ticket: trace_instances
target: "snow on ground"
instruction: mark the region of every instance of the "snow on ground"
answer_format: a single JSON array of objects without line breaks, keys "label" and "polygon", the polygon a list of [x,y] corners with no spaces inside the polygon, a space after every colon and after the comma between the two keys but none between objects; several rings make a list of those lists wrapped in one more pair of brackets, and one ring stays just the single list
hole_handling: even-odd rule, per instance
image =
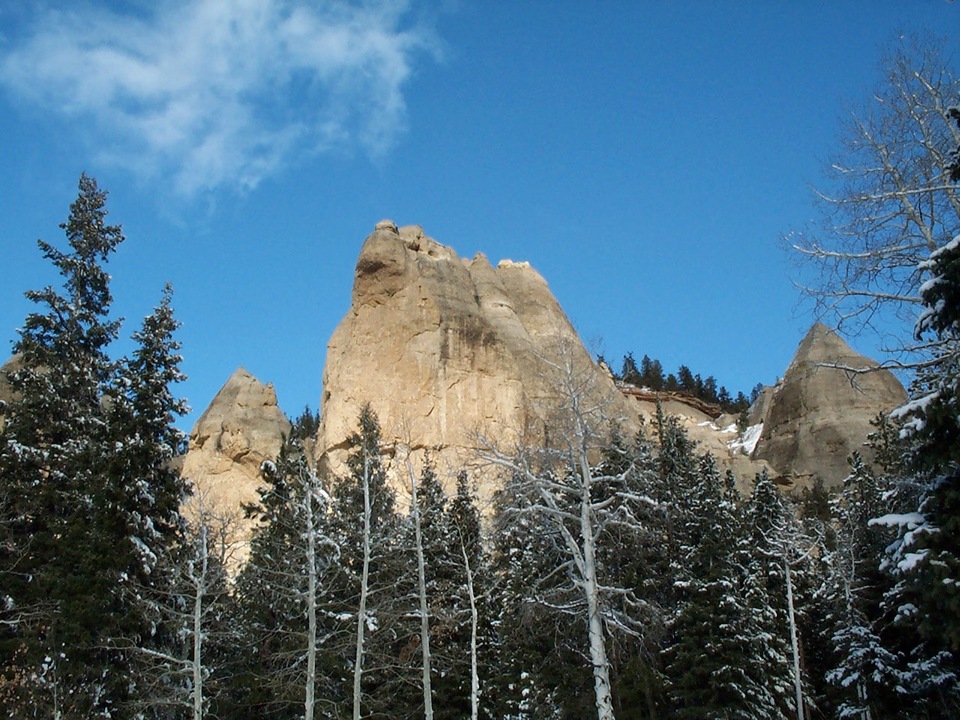
[{"label": "snow on ground", "polygon": [[763,429],[763,422],[749,427],[735,439],[726,444],[732,454],[741,453],[747,455],[751,455],[754,451]]}]

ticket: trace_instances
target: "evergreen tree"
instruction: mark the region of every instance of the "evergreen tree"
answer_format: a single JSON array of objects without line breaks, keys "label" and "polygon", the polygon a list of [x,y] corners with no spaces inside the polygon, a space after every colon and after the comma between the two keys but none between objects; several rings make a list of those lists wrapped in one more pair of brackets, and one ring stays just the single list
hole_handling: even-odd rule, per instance
[{"label": "evergreen tree", "polygon": [[686,365],[681,365],[678,370],[677,375],[677,382],[680,390],[696,395],[698,389],[696,379],[690,369]]},{"label": "evergreen tree", "polygon": [[628,352],[623,359],[622,367],[620,375],[622,382],[631,385],[641,385],[643,381],[642,377],[632,353]]},{"label": "evergreen tree", "polygon": [[339,689],[334,679],[344,676],[323,643],[334,630],[328,620],[328,585],[338,566],[339,550],[329,526],[330,499],[313,467],[303,444],[312,429],[309,411],[296,421],[275,462],[265,462],[262,470],[264,486],[260,488],[260,504],[248,508],[248,514],[261,519],[251,541],[250,557],[238,580],[245,629],[252,648],[244,682],[248,705],[260,717],[288,717],[300,710],[306,718],[331,709],[318,707],[319,699],[328,704]]},{"label": "evergreen tree", "polygon": [[730,717],[774,717],[764,691],[764,677],[757,674],[763,661],[764,643],[745,593],[748,560],[740,534],[742,525],[732,475],[724,486],[712,455],[703,455],[700,460],[699,482],[694,486],[688,511],[684,518],[685,525],[680,553],[683,562],[677,573],[679,601],[670,625],[670,639],[664,654],[671,706],[677,718]]},{"label": "evergreen tree", "polygon": [[[807,699],[803,695],[800,639],[798,635],[798,579],[807,569],[800,564],[808,560],[811,542],[802,537],[792,510],[765,471],[759,475],[748,505],[748,526],[745,537],[750,558],[746,589],[748,603],[753,611],[758,630],[755,637],[760,649],[744,659],[748,672],[765,680],[757,699],[758,717],[800,716]],[[798,684],[801,696],[798,701]]]},{"label": "evergreen tree", "polygon": [[898,703],[894,689],[899,683],[899,658],[885,646],[879,632],[883,594],[889,580],[881,570],[883,553],[890,540],[889,533],[868,521],[881,514],[884,504],[877,479],[856,452],[851,459],[851,472],[835,505],[836,528],[834,545],[825,552],[823,560],[827,571],[822,605],[833,647],[833,667],[825,673],[826,680],[836,687],[827,705],[838,717],[868,720],[894,710]]},{"label": "evergreen tree", "polygon": [[874,522],[897,529],[898,538],[890,547],[886,565],[895,581],[885,600],[885,607],[895,617],[891,632],[898,635],[909,663],[901,685],[916,704],[912,712],[933,716],[960,712],[960,679],[957,656],[960,651],[960,495],[960,433],[960,315],[955,304],[960,286],[960,236],[932,253],[922,266],[932,277],[920,288],[925,309],[917,322],[917,338],[933,335],[934,360],[917,376],[911,391],[912,401],[893,414],[905,424],[900,434],[910,443],[906,456],[908,472],[889,495],[893,502],[889,512]]},{"label": "evergreen tree", "polygon": [[[135,683],[117,645],[144,638],[144,620],[127,589],[134,578],[145,579],[180,529],[176,508],[182,489],[164,467],[178,444],[170,424],[179,407],[163,389],[178,377],[168,298],[138,336],[139,350],[129,366],[141,373],[140,385],[133,385],[125,366],[110,359],[106,350],[118,334],[119,321],[109,319],[111,296],[105,263],[124,238],[119,227],[106,224],[106,193],[84,174],[64,228],[70,250],[62,251],[43,241],[37,244],[63,277],[63,294],[52,287],[26,293],[41,309],[27,316],[14,349],[21,363],[10,379],[16,398],[7,408],[0,451],[0,475],[12,498],[4,508],[7,539],[0,562],[8,596],[15,607],[34,608],[31,624],[20,624],[6,638],[29,677],[35,678],[29,702],[57,713],[119,716]],[[145,334],[159,332],[159,340]]]}]

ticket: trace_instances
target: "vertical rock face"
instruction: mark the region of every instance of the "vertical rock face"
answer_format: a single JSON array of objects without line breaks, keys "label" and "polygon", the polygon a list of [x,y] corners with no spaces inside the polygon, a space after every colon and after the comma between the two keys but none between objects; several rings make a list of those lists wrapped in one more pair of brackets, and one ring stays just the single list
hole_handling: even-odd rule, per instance
[{"label": "vertical rock face", "polygon": [[908,395],[893,373],[878,369],[865,373],[853,373],[824,365],[831,364],[854,369],[877,368],[876,362],[853,351],[838,335],[818,322],[805,336],[783,378],[768,398],[763,421],[763,431],[754,453],[755,458],[766,460],[785,477],[786,482],[806,487],[821,478],[827,487],[840,485],[849,472],[848,457],[855,450],[863,451],[867,436],[872,430],[871,421],[881,412],[886,412],[904,403]]},{"label": "vertical rock face", "polygon": [[[196,504],[202,501],[204,509],[228,518],[235,531],[232,536],[239,541],[250,537],[251,522],[242,519],[242,505],[260,500],[256,491],[260,484],[260,469],[263,461],[275,459],[291,426],[279,407],[273,386],[263,384],[243,368],[238,368],[218,392],[191,432],[188,450],[183,460],[182,475],[193,483],[196,492],[185,510],[188,515],[196,513]],[[237,560],[242,560],[245,554],[241,553]]]},{"label": "vertical rock face", "polygon": [[368,401],[379,416],[385,442],[418,450],[431,448],[443,475],[470,461],[479,437],[493,438],[505,445],[520,438],[541,437],[553,394],[548,358],[557,358],[558,347],[587,382],[591,396],[607,405],[607,416],[620,419],[629,427],[636,427],[637,414],[616,389],[611,379],[593,361],[541,276],[526,263],[502,261],[494,268],[482,254],[462,261],[453,250],[424,235],[420,226],[401,227],[384,220],[364,242],[356,267],[351,307],[329,341],[323,380],[322,423],[317,441],[325,465],[336,472],[342,470],[348,436],[354,430],[360,408]]}]

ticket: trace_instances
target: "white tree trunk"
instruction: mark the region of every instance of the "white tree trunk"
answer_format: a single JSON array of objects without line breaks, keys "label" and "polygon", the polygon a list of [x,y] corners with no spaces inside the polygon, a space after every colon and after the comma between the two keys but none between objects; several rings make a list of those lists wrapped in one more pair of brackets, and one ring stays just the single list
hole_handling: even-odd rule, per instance
[{"label": "white tree trunk", "polygon": [[581,457],[581,513],[580,518],[583,558],[583,591],[587,602],[589,647],[594,679],[595,699],[598,720],[614,720],[615,716],[613,708],[608,658],[606,652],[601,612],[600,595],[596,566],[596,553],[593,535],[592,503],[590,495],[591,474],[585,457]]},{"label": "white tree trunk", "polygon": [[201,566],[194,585],[195,590],[193,620],[193,652],[192,665],[193,687],[193,720],[202,720],[203,714],[203,677],[202,644],[203,630],[202,626],[203,614],[203,597],[205,592],[208,573],[208,529],[201,513],[200,534],[200,562]]},{"label": "white tree trunk", "polygon": [[786,581],[786,589],[791,646],[793,659],[793,675],[795,691],[796,712],[798,720],[804,720],[805,714],[801,679],[799,645],[796,624],[792,584],[790,565],[788,561],[786,551],[784,551],[783,559]]},{"label": "white tree trunk", "polygon": [[478,720],[479,714],[479,680],[477,643],[478,635],[478,611],[474,586],[472,570],[466,547],[461,533],[460,542],[467,583],[467,588],[471,614],[471,642],[470,646],[471,668],[471,720]]},{"label": "white tree trunk", "polygon": [[316,529],[314,525],[313,506],[314,479],[311,473],[306,482],[305,495],[305,513],[307,540],[306,553],[308,586],[307,587],[306,608],[308,624],[306,656],[307,654],[307,669],[305,683],[304,720],[313,720],[314,716],[316,675],[317,615],[317,566]]},{"label": "white tree trunk", "polygon": [[411,511],[413,515],[418,575],[418,583],[421,635],[422,667],[422,686],[425,720],[433,720],[431,673],[432,662],[430,648],[429,623],[429,609],[426,589],[425,568],[420,513],[417,496],[417,485],[412,463],[408,454],[407,465],[411,486]]},{"label": "white tree trunk", "polygon": [[366,608],[369,579],[369,569],[371,549],[371,510],[369,476],[369,458],[364,457],[363,485],[364,503],[363,528],[363,560],[359,606],[357,616],[357,633],[353,689],[353,720],[361,720],[361,686],[364,656],[364,634],[366,619]]}]

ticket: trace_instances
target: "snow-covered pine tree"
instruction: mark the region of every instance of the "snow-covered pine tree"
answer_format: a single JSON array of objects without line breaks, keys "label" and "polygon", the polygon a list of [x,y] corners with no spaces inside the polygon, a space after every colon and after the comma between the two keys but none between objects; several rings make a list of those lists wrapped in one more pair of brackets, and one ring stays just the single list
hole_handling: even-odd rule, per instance
[{"label": "snow-covered pine tree", "polygon": [[39,308],[27,317],[14,348],[21,365],[10,378],[16,399],[8,404],[0,447],[0,477],[13,498],[4,509],[7,538],[0,562],[6,594],[13,606],[37,610],[30,624],[18,624],[9,640],[34,683],[25,708],[49,708],[51,713],[117,714],[132,684],[109,648],[126,630],[117,624],[127,615],[120,574],[136,551],[124,514],[115,504],[127,479],[111,473],[115,442],[105,403],[116,367],[107,354],[108,344],[117,337],[119,322],[108,317],[112,300],[105,263],[123,239],[120,227],[107,224],[106,195],[92,178],[83,175],[67,221],[63,224],[69,247],[65,252],[42,240],[38,243],[45,258],[55,266],[64,280],[62,293],[51,286],[25,293]]},{"label": "snow-covered pine tree", "polygon": [[251,554],[237,581],[245,634],[253,651],[245,663],[243,687],[248,705],[263,717],[290,717],[300,713],[304,718],[327,717],[345,674],[325,645],[334,630],[330,620],[328,592],[332,575],[336,572],[340,552],[330,522],[330,498],[309,459],[303,443],[312,433],[307,412],[293,426],[275,462],[264,462],[259,504],[248,508],[248,514],[261,519],[251,541]]},{"label": "snow-covered pine tree", "polygon": [[864,462],[858,452],[851,457],[851,473],[845,481],[841,495],[833,501],[835,535],[833,545],[823,551],[823,564],[826,569],[823,585],[818,593],[817,602],[822,609],[833,648],[833,667],[826,670],[825,679],[835,687],[824,710],[831,710],[837,717],[873,720],[897,706],[895,688],[899,681],[899,656],[885,647],[878,631],[884,590],[889,584],[887,575],[880,570],[883,553],[890,540],[889,533],[868,521],[883,512],[885,506],[878,480]]},{"label": "snow-covered pine tree", "polygon": [[700,457],[699,482],[694,485],[685,516],[680,552],[685,561],[678,570],[676,581],[679,600],[670,622],[668,645],[664,652],[665,670],[673,716],[680,718],[726,717],[774,717],[766,701],[763,676],[758,674],[757,654],[763,654],[762,631],[755,621],[754,609],[748,606],[745,589],[749,559],[744,547],[739,504],[732,489],[733,477],[728,477],[729,487],[721,477],[713,457],[707,454]]},{"label": "snow-covered pine tree", "polygon": [[[132,655],[158,653],[165,654],[171,649],[164,645],[174,631],[162,625],[168,621],[174,572],[187,539],[187,523],[179,511],[188,491],[172,460],[184,451],[184,436],[173,423],[186,412],[185,403],[173,395],[172,386],[185,378],[179,369],[181,359],[175,333],[179,325],[173,315],[171,287],[166,287],[160,304],[133,335],[136,347],[131,357],[119,361],[116,380],[105,396],[111,437],[115,438],[110,455],[105,460],[112,483],[107,505],[117,514],[113,522],[124,524],[127,537],[112,555],[124,604],[119,632],[112,642],[123,655],[116,660],[125,667],[139,667]],[[156,687],[153,677],[133,677],[135,689],[131,702],[135,710],[153,702],[139,697],[141,687]]]},{"label": "snow-covered pine tree", "polygon": [[[496,613],[494,623],[497,632],[492,655],[491,674],[486,685],[484,707],[496,717],[524,720],[560,718],[563,701],[574,712],[588,713],[592,707],[581,699],[590,696],[590,675],[582,660],[582,653],[571,658],[570,647],[581,648],[583,632],[578,622],[541,601],[545,595],[554,593],[553,585],[564,582],[563,570],[567,566],[560,534],[541,513],[534,511],[535,498],[529,485],[518,478],[508,477],[494,497],[491,535],[493,548],[492,569],[497,579],[492,604]],[[569,697],[557,698],[557,688],[562,685]]]},{"label": "snow-covered pine tree", "polygon": [[803,696],[803,670],[800,662],[801,650],[796,617],[798,577],[804,570],[802,563],[807,559],[812,543],[803,537],[792,509],[765,471],[758,476],[747,510],[747,528],[743,538],[749,558],[748,574],[745,585],[747,603],[752,610],[756,633],[751,639],[752,651],[744,659],[744,669],[751,677],[762,680],[758,688],[759,694],[752,699],[757,718],[801,717],[806,700]]},{"label": "snow-covered pine tree", "polygon": [[960,312],[956,303],[960,293],[960,235],[934,252],[920,267],[931,276],[920,288],[924,309],[916,325],[917,338],[932,337],[933,360],[919,373],[911,389],[911,401],[892,415],[903,423],[901,435],[908,445],[907,458],[908,472],[891,494],[900,504],[872,522],[897,529],[897,540],[891,545],[886,566],[896,582],[885,600],[885,608],[896,617],[890,633],[897,633],[909,665],[900,686],[914,705],[911,711],[917,715],[944,716],[960,712],[960,497]]}]

